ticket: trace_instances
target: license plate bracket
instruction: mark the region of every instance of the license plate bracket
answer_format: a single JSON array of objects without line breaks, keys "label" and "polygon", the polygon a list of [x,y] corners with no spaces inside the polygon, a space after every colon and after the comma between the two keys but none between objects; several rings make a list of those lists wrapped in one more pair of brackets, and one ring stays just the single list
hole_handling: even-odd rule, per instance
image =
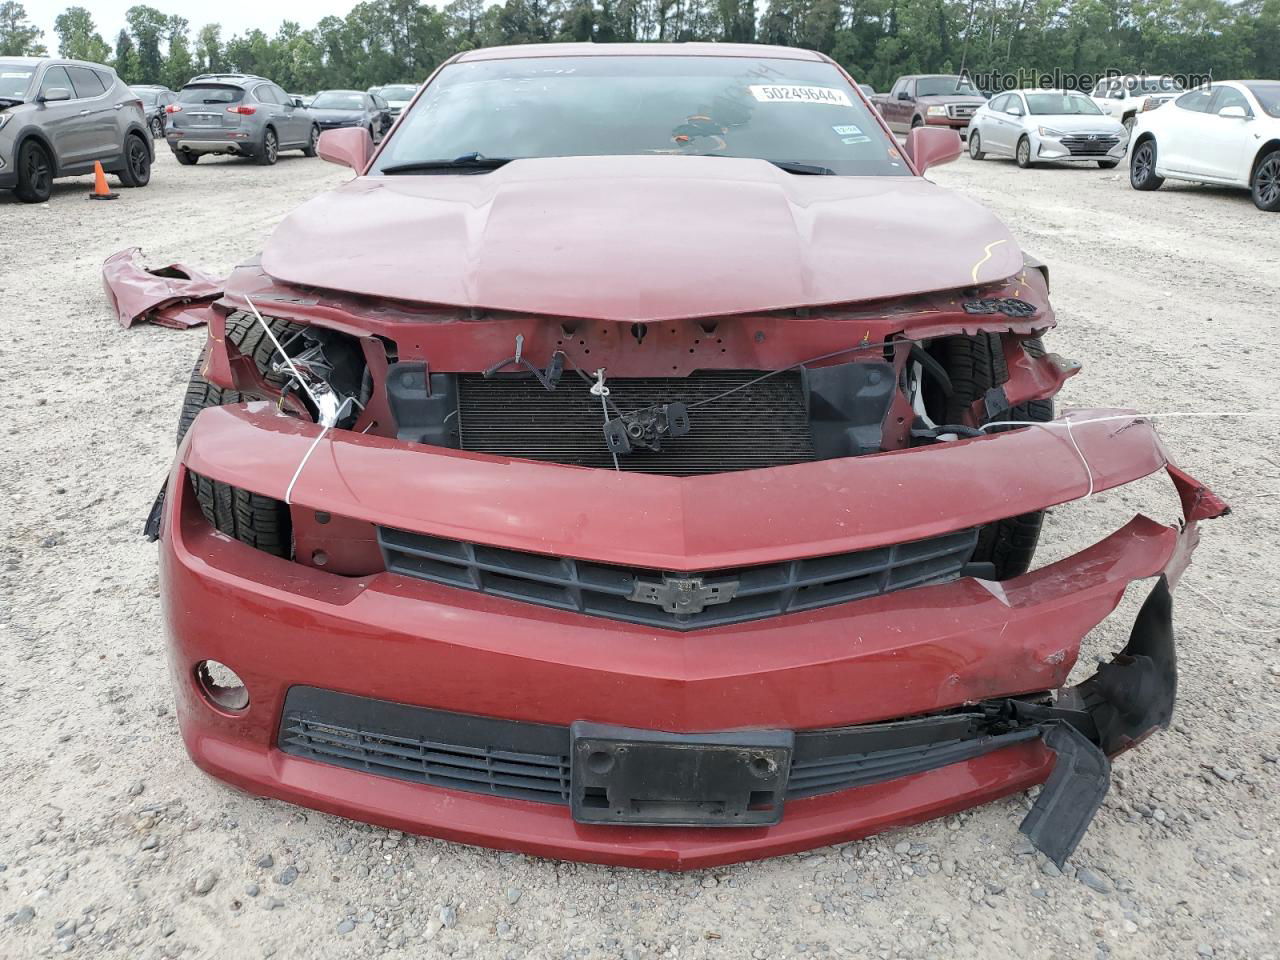
[{"label": "license plate bracket", "polygon": [[792,731],[759,730],[718,733],[675,734],[578,721],[571,727],[571,813],[578,823],[666,826],[765,826],[781,821],[794,741]]}]

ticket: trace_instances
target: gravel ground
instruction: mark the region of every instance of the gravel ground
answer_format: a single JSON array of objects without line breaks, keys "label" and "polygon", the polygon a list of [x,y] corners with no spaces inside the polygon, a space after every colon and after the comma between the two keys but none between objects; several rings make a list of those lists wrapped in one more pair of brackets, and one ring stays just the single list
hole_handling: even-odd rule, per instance
[{"label": "gravel ground", "polygon": [[[1280,445],[1275,424],[1260,420],[1169,420],[1163,430],[1180,461],[1234,504],[1232,517],[1204,525],[1204,542],[1178,596],[1182,694],[1175,727],[1117,761],[1112,794],[1064,874],[1035,854],[1016,832],[1028,795],[863,842],[757,863],[678,876],[557,863],[400,835],[242,794],[201,774],[186,759],[174,721],[164,659],[154,548],[139,537],[140,525],[169,465],[180,397],[203,334],[146,327],[122,332],[105,309],[98,271],[108,253],[138,243],[154,265],[180,259],[221,272],[256,251],[284,212],[346,176],[340,168],[290,155],[270,169],[225,159],[181,169],[163,150],[151,186],[104,205],[85,201],[88,179],[60,183],[50,204],[27,207],[0,195],[0,378],[8,411],[0,437],[0,763],[7,802],[0,806],[0,956],[166,957],[829,957],[1276,957],[1280,875],[1280,654],[1275,570],[1280,564]],[[933,175],[996,209],[1027,249],[1050,264],[1060,324],[1049,344],[1085,364],[1063,393],[1065,403],[1130,405],[1148,411],[1276,408],[1275,350],[1280,319],[1280,217],[1257,212],[1243,192],[1173,186],[1153,195],[1133,192],[1118,171],[1062,168],[1019,171],[1010,162],[960,160]],[[1103,535],[1140,508],[1167,518],[1173,500],[1159,479],[1052,512],[1047,553],[1065,553]],[[1080,670],[1122,645],[1140,594],[1088,638]]]}]

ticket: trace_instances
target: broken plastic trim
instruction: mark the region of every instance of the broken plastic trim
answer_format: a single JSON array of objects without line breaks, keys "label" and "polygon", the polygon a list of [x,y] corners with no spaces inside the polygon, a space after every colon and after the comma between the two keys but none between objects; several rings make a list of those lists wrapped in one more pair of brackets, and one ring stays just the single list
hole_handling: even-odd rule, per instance
[{"label": "broken plastic trim", "polygon": [[1110,764],[1107,757],[1131,747],[1156,730],[1166,728],[1172,717],[1177,685],[1171,594],[1166,576],[1162,575],[1142,606],[1124,649],[1079,686],[1061,691],[1057,704],[1046,708],[1009,700],[1009,708],[1015,716],[1038,718],[1044,744],[1058,756],[1055,768],[1020,828],[1037,848],[1060,868],[1075,850],[1110,788]]}]

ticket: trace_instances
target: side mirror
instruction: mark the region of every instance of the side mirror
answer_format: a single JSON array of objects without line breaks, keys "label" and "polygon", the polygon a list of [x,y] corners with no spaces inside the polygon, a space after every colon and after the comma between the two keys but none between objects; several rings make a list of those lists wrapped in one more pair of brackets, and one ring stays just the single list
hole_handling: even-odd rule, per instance
[{"label": "side mirror", "polygon": [[55,87],[47,90],[38,97],[39,102],[53,102],[68,101],[72,99],[71,91],[67,88]]},{"label": "side mirror", "polygon": [[299,97],[293,97],[292,102],[293,106],[301,108],[305,106],[303,98]]},{"label": "side mirror", "polygon": [[1222,108],[1218,112],[1218,116],[1236,119],[1249,119],[1249,115],[1246,111],[1244,107],[1237,105],[1230,105]]},{"label": "side mirror", "polygon": [[373,151],[373,142],[367,128],[348,127],[323,131],[318,139],[317,150],[321,158],[327,161],[353,169],[358,174],[362,174],[367,166]]},{"label": "side mirror", "polygon": [[902,90],[897,93],[896,99],[904,101],[911,99],[908,91]]},{"label": "side mirror", "polygon": [[922,126],[911,129],[907,137],[905,147],[906,154],[912,161],[919,173],[923,175],[927,169],[948,163],[958,158],[964,150],[959,134],[955,130],[939,127]]},{"label": "side mirror", "polygon": [[1021,117],[1025,114],[1020,106],[1009,107],[1008,113],[1013,116]]}]

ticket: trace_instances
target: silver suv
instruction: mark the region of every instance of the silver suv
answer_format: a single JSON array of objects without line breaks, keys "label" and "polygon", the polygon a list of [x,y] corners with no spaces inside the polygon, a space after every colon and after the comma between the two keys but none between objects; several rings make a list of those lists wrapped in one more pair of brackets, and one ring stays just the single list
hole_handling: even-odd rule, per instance
[{"label": "silver suv", "polygon": [[179,162],[185,165],[195,164],[202,154],[229,154],[252,157],[261,165],[274,165],[281,150],[300,149],[307,156],[315,157],[320,130],[308,110],[298,105],[277,85],[261,77],[241,74],[204,74],[194,78],[178,93],[176,101],[167,107],[166,140]]},{"label": "silver suv", "polygon": [[153,152],[142,101],[123,84],[112,69],[100,64],[65,59],[0,57],[0,189],[12,189],[21,201],[35,203],[49,200],[53,179],[92,173],[94,161],[100,161],[106,171],[114,172],[124,187],[141,187],[149,183]]}]

